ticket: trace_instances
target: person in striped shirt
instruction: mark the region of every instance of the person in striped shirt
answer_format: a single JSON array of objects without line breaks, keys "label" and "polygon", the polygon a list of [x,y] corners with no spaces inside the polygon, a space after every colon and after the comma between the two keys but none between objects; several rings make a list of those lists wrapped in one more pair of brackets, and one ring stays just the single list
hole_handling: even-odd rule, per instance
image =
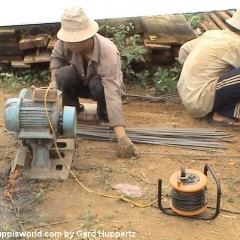
[{"label": "person in striped shirt", "polygon": [[191,113],[193,117],[199,118],[207,116],[210,116],[210,124],[220,126],[240,127],[240,9],[235,11],[232,17],[226,20],[226,28],[222,30],[209,30],[205,32],[198,38],[188,41],[181,46],[179,53],[179,60],[183,65],[180,77],[177,86],[180,97],[187,110]]}]

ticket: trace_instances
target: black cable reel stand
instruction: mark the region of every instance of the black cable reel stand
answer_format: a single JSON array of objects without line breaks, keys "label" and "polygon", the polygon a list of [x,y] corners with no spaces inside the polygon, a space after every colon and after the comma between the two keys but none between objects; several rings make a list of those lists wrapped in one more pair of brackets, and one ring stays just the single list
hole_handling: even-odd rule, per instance
[{"label": "black cable reel stand", "polygon": [[[171,194],[171,198],[169,203],[170,207],[162,207],[162,179],[158,179],[158,205],[161,211],[166,214],[176,216],[190,217],[191,218],[206,220],[211,220],[217,217],[220,211],[220,205],[221,191],[220,182],[210,164],[206,164],[204,168],[204,173],[193,169],[186,169],[183,167],[178,171],[171,175],[170,180],[170,184],[173,188]],[[208,207],[208,201],[206,196],[207,190],[207,174],[208,170],[211,173],[215,181],[217,190],[216,203],[215,213],[210,215],[211,214],[203,214]]]}]

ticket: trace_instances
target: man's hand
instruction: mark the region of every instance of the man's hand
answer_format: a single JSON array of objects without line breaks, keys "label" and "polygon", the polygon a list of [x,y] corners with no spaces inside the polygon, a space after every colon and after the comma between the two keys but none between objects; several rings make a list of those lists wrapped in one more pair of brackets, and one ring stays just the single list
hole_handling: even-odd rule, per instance
[{"label": "man's hand", "polygon": [[49,83],[49,87],[53,89],[57,90],[57,94],[59,97],[62,93],[63,92],[59,90],[57,85],[56,81],[53,81]]},{"label": "man's hand", "polygon": [[120,158],[125,158],[138,157],[139,155],[137,148],[132,142],[128,136],[124,136],[119,139],[117,147],[117,156]]},{"label": "man's hand", "polygon": [[49,83],[49,87],[51,87],[53,89],[58,89],[56,81],[53,81]]}]

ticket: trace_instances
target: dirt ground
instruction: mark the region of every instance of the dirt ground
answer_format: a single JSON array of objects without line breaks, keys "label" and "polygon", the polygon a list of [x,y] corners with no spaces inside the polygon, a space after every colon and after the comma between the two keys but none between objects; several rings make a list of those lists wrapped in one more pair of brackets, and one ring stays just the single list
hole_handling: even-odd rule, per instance
[{"label": "dirt ground", "polygon": [[[140,154],[140,159],[120,159],[116,157],[115,152],[116,142],[77,140],[77,149],[75,153],[71,169],[75,175],[83,185],[92,191],[91,193],[81,186],[71,174],[67,180],[35,180],[27,178],[19,168],[11,179],[7,176],[11,161],[14,157],[21,142],[11,135],[6,133],[3,119],[5,102],[8,98],[17,97],[19,93],[10,93],[1,87],[0,92],[0,129],[1,133],[0,138],[0,193],[0,239],[93,239],[97,240],[104,239],[187,240],[217,240],[221,239],[228,240],[240,239],[239,223],[240,219],[240,162],[239,143],[240,131],[223,128],[218,128],[234,136],[235,142],[222,142],[227,148],[214,151],[202,151],[177,147],[147,144],[137,144]],[[158,191],[158,178],[162,179],[163,185],[163,192],[166,196],[171,190],[169,183],[170,176],[181,168],[181,166],[203,172],[205,165],[210,164],[221,183],[221,192],[220,213],[216,218],[207,220],[168,215],[160,210],[156,201],[149,207],[143,206],[157,199]],[[162,102],[150,102],[141,100],[132,99],[122,106],[128,127],[156,127],[170,129],[185,128],[196,129],[200,128],[209,129],[214,129],[205,119],[193,119],[180,103]],[[203,215],[209,218],[214,215],[217,201],[217,186],[212,175],[208,172],[207,193],[209,204]],[[126,196],[137,204],[118,199],[119,194],[112,186],[121,183],[125,183],[140,187],[142,193],[141,197]],[[164,208],[169,208],[169,197],[164,197],[161,201]],[[33,235],[24,238],[18,237],[18,233],[24,231]],[[102,196],[94,192],[103,194],[111,197]],[[7,234],[16,232],[13,237]]]}]

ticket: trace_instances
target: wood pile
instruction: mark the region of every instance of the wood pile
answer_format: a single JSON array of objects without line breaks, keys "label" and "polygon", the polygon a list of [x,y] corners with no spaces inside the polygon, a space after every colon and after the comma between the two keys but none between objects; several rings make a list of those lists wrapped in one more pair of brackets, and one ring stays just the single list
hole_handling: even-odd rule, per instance
[{"label": "wood pile", "polygon": [[204,20],[201,24],[200,22],[200,28],[196,29],[197,33],[200,35],[204,32],[208,30],[220,30],[226,28],[226,25],[225,20],[231,18],[234,13],[237,10],[227,10],[229,11],[224,11],[210,12],[209,14],[205,14]]},{"label": "wood pile", "polygon": [[[145,57],[146,62],[150,62],[152,64],[168,64],[174,61],[178,54],[178,50],[183,43],[199,36],[205,31],[212,29],[221,29],[225,28],[225,19],[231,17],[235,10],[230,11],[212,12],[205,15],[205,21],[201,25],[201,29],[193,29],[183,14],[131,18],[110,19],[98,20],[99,25],[115,26],[121,23],[126,24],[132,23],[134,30],[131,34],[138,33],[142,39],[142,43],[147,51]],[[60,23],[53,23],[51,24],[47,24],[22,26],[0,27],[0,63],[10,64],[14,67],[29,68],[35,63],[50,62],[50,54],[57,40],[56,34],[60,27]],[[106,34],[100,30],[99,33],[106,36]]]},{"label": "wood pile", "polygon": [[14,28],[0,28],[0,60],[5,63],[13,61],[19,61],[21,60],[23,56],[23,52],[19,47],[19,37]]},{"label": "wood pile", "polygon": [[31,64],[35,63],[50,62],[50,55],[53,48],[57,40],[56,37],[56,33],[59,28],[59,23],[55,24],[50,24],[36,25],[22,26],[0,27],[0,63],[10,64],[14,67],[25,68],[30,68]]}]

